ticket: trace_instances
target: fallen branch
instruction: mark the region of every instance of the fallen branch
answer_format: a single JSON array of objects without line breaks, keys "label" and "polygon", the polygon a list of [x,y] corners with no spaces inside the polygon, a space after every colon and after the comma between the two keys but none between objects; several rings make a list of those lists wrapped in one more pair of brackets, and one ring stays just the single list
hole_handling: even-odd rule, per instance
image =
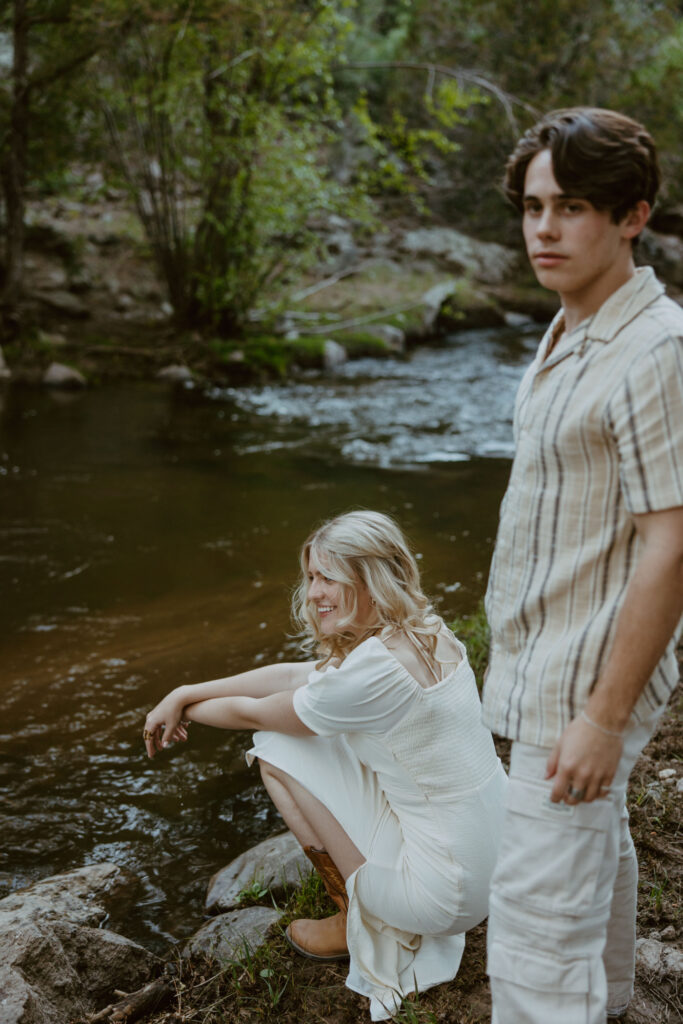
[{"label": "fallen branch", "polygon": [[298,329],[299,335],[317,335],[345,329],[358,326],[375,321],[389,318],[396,315],[423,306],[425,302],[421,299],[414,302],[390,308],[337,323],[314,327],[302,327]]},{"label": "fallen branch", "polygon": [[173,985],[167,978],[160,978],[149,983],[142,988],[132,993],[125,995],[119,1002],[111,1004],[95,1014],[83,1018],[84,1024],[129,1024],[154,1011],[173,994]]}]

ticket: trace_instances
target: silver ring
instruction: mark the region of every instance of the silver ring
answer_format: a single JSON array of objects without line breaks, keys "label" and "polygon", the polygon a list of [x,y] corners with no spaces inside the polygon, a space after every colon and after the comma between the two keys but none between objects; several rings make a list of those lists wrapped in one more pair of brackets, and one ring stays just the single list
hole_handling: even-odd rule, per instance
[{"label": "silver ring", "polygon": [[569,797],[577,801],[577,802],[582,801],[585,795],[585,789],[576,790],[570,785],[569,785],[566,792]]}]

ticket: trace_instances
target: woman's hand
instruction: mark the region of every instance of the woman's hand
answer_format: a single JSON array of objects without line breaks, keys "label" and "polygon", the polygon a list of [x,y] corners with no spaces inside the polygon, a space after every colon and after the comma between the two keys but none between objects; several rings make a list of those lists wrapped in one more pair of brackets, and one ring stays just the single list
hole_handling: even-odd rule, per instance
[{"label": "woman's hand", "polygon": [[187,727],[190,723],[182,720],[184,702],[178,691],[174,690],[163,699],[147,716],[143,733],[143,737],[148,755],[152,759],[157,752],[175,742],[185,742],[188,738]]}]

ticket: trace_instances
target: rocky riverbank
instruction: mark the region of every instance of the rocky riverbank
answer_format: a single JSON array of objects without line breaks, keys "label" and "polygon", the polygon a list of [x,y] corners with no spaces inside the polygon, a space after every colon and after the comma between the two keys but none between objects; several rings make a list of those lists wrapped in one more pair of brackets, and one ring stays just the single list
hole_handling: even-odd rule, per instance
[{"label": "rocky riverbank", "polygon": [[[139,1020],[151,1024],[173,1024],[198,1019],[207,1024],[235,1024],[260,1019],[296,1024],[306,1019],[335,1024],[355,1024],[366,1016],[364,1001],[344,987],[345,965],[324,966],[293,956],[283,937],[283,926],[296,915],[322,916],[333,911],[292,834],[283,833],[254,847],[219,871],[209,882],[206,900],[207,921],[163,959],[107,927],[112,918],[120,922],[136,897],[136,880],[112,863],[92,865],[43,880],[0,901],[0,1019],[3,1024],[109,1024]],[[683,777],[680,754],[683,731],[683,689],[679,688],[661,726],[636,765],[630,792],[630,815],[640,864],[637,990],[623,1024],[674,1024],[683,1009],[683,869],[679,846]],[[491,1009],[485,970],[485,928],[484,924],[470,932],[459,978],[410,1002],[401,1019],[406,1024],[434,1024],[438,1021],[486,1024]]]},{"label": "rocky riverbank", "polygon": [[[436,343],[446,334],[472,328],[549,321],[557,308],[557,296],[538,287],[520,250],[473,239],[450,227],[422,225],[402,217],[387,220],[373,232],[333,215],[317,224],[324,261],[285,296],[271,296],[271,307],[257,310],[244,337],[228,339],[177,331],[140,230],[124,194],[107,188],[96,174],[86,178],[77,198],[52,197],[30,204],[24,313],[29,335],[0,349],[0,378],[54,387],[80,387],[113,378],[154,378],[227,384],[249,383],[260,378],[279,378],[305,369],[332,370],[354,356],[399,357],[414,344]],[[647,230],[640,244],[640,261],[652,264],[667,283],[672,296],[683,303],[683,240],[673,232],[678,222],[661,222],[668,233]]]}]

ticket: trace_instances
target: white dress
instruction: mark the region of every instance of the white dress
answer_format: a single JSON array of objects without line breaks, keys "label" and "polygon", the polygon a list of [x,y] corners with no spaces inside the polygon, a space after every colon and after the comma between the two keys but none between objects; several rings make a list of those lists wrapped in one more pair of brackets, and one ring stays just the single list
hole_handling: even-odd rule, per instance
[{"label": "white dress", "polygon": [[339,666],[311,672],[308,683],[294,692],[294,708],[300,720],[317,735],[300,738],[273,732],[256,733],[248,761],[258,757],[291,775],[329,809],[367,860],[346,880],[349,899],[347,930],[350,964],[346,986],[370,998],[371,1020],[383,1020],[395,1013],[403,996],[454,978],[464,949],[464,932],[487,917],[489,880],[496,860],[507,778],[497,756],[489,730],[482,725],[480,702],[474,676],[461,643],[462,661],[439,682],[424,688],[376,636],[357,646]]}]

